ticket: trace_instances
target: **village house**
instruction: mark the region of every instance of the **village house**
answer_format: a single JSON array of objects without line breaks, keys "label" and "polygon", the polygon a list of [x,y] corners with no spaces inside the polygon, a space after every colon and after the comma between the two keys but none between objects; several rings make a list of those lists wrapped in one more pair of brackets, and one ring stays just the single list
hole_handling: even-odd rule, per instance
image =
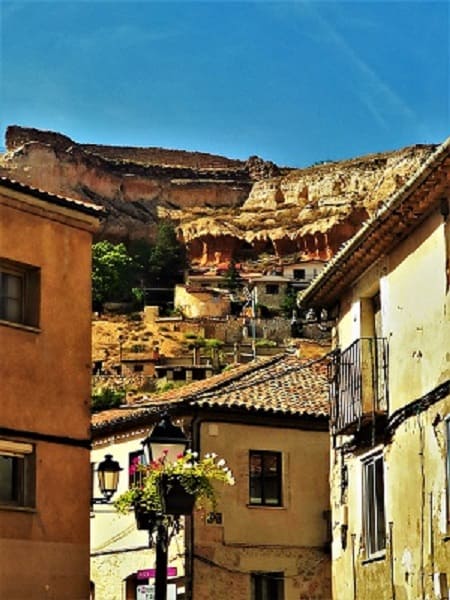
[{"label": "village house", "polygon": [[231,308],[230,295],[228,291],[215,288],[207,287],[203,285],[181,284],[175,285],[174,305],[186,318],[219,317],[223,317],[230,314]]},{"label": "village house", "polygon": [[[187,516],[182,532],[172,540],[169,551],[169,587],[176,600],[209,600],[213,598],[232,598],[236,600],[329,600],[331,596],[330,584],[329,529],[329,445],[326,371],[322,360],[302,361],[294,355],[280,355],[261,359],[209,378],[160,395],[143,398],[131,405],[93,415],[93,463],[97,464],[109,453],[123,466],[118,493],[125,491],[131,482],[126,468],[142,456],[142,442],[163,411],[168,410],[173,422],[182,426],[194,450],[202,455],[213,452],[224,458],[234,474],[236,485],[222,489],[217,509],[213,514],[197,510],[192,518]],[[92,519],[91,578],[95,585],[95,600],[135,600],[143,590],[142,585],[150,583],[155,562],[154,550],[148,548],[147,531],[137,531],[133,516],[116,515],[112,507],[98,506]]]},{"label": "village house", "polygon": [[282,273],[283,277],[288,278],[291,282],[292,287],[297,290],[305,289],[320,272],[326,264],[326,261],[321,259],[311,259],[283,265],[283,271]]},{"label": "village house", "polygon": [[89,595],[90,416],[91,256],[92,236],[97,227],[102,208],[54,195],[0,177],[0,366],[1,400],[0,455],[0,597],[9,600],[23,600],[27,598],[54,598],[60,600],[85,600]]},{"label": "village house", "polygon": [[337,320],[334,336],[334,350],[329,372],[331,387],[331,480],[333,597],[339,600],[413,600],[429,598],[448,599],[450,582],[450,227],[449,207],[450,187],[450,139],[437,149],[412,178],[380,207],[377,212],[341,250],[300,298],[301,307],[326,308]]},{"label": "village house", "polygon": [[291,282],[289,278],[278,275],[263,275],[252,277],[249,281],[252,290],[254,306],[271,311],[278,312],[287,293]]}]

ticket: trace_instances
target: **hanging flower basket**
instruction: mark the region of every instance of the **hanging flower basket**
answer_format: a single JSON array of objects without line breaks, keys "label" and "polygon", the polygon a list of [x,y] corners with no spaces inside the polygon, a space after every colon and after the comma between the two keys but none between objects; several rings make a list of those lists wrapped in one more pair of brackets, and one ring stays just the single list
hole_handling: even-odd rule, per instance
[{"label": "hanging flower basket", "polygon": [[160,492],[161,496],[163,513],[171,515],[188,515],[192,513],[195,504],[196,498],[194,494],[187,491],[180,481],[176,476],[162,476],[160,483]]},{"label": "hanging flower basket", "polygon": [[136,521],[136,526],[138,530],[152,530],[156,521],[157,514],[155,511],[147,509],[138,504],[134,508],[135,519]]},{"label": "hanging flower basket", "polygon": [[216,454],[207,454],[202,460],[197,460],[197,453],[188,451],[169,464],[166,460],[167,451],[160,459],[152,461],[151,465],[134,464],[130,469],[130,473],[140,475],[136,479],[137,483],[117,498],[114,504],[118,512],[127,513],[130,509],[134,509],[138,526],[147,529],[143,524],[155,523],[155,515],[186,515],[191,514],[195,506],[216,508],[218,491],[215,484],[220,482],[230,485],[235,485],[233,475],[223,459],[217,460]]}]

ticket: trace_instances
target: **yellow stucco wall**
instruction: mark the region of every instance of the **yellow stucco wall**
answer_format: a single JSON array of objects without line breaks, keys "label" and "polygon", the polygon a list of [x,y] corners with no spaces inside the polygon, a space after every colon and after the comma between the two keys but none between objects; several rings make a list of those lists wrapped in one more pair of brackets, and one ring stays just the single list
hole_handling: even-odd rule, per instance
[{"label": "yellow stucco wall", "polygon": [[[326,522],[322,516],[329,506],[328,473],[328,432],[255,426],[247,424],[217,423],[201,424],[201,453],[212,452],[225,457],[236,478],[236,486],[222,488],[218,511],[222,513],[223,525],[208,525],[202,512],[195,516],[195,560],[194,597],[199,600],[215,597],[219,598],[232,597],[237,600],[248,600],[250,592],[250,573],[254,571],[283,572],[285,579],[285,600],[312,599],[327,599],[331,597],[329,556],[324,550],[327,537]],[[249,506],[249,450],[269,450],[282,452],[283,488],[283,507],[261,507]]]}]

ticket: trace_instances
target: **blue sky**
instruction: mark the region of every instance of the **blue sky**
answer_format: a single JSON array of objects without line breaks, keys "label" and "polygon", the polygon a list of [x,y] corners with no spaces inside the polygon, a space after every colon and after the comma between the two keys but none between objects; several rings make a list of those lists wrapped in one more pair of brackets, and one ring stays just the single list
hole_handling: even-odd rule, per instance
[{"label": "blue sky", "polygon": [[392,0],[388,2],[370,1],[335,2],[264,1],[131,1],[1,0],[1,92],[0,133],[3,139],[6,125],[15,124],[59,131],[80,142],[176,148],[209,152],[243,159],[255,154],[282,165],[303,166],[322,160],[334,160],[421,143],[440,142],[449,135],[449,86],[450,26],[448,2]]}]

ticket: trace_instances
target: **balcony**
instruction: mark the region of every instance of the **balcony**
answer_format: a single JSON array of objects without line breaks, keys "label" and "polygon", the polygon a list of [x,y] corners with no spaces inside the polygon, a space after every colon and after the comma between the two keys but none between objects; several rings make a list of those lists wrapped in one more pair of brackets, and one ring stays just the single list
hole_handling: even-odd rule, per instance
[{"label": "balcony", "polygon": [[343,351],[338,350],[334,354],[329,369],[332,432],[336,434],[341,433],[353,433],[369,422],[375,423],[377,417],[386,414],[388,409],[388,347],[386,338],[359,338],[353,344]]}]

